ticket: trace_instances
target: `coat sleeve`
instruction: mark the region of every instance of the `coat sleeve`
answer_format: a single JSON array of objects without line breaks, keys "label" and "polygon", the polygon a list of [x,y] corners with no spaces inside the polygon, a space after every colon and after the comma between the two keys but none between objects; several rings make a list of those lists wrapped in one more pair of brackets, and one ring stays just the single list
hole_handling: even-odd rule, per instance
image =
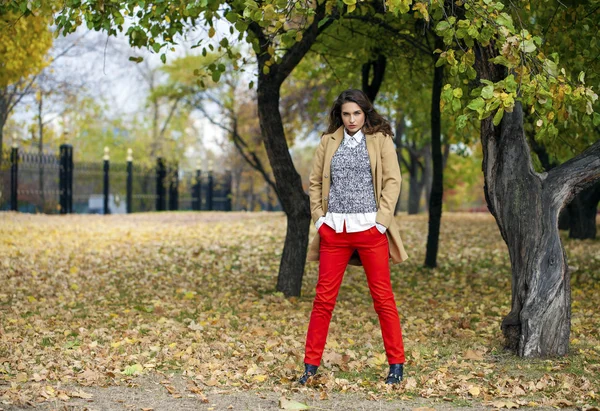
[{"label": "coat sleeve", "polygon": [[401,184],[401,174],[398,162],[395,144],[390,136],[384,136],[381,152],[382,174],[382,186],[378,209],[376,218],[376,222],[389,227],[393,218],[396,205],[399,196]]},{"label": "coat sleeve", "polygon": [[316,223],[319,218],[325,214],[322,205],[322,188],[323,168],[324,154],[327,141],[328,141],[329,135],[323,135],[321,141],[316,151],[312,169],[309,178],[309,191],[311,215],[314,223]]}]

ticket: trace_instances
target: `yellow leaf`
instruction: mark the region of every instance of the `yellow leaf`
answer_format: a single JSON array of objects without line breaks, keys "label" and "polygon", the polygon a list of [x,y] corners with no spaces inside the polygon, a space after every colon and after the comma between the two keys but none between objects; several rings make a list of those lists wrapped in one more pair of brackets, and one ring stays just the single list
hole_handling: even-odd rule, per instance
[{"label": "yellow leaf", "polygon": [[472,350],[467,350],[464,355],[464,359],[476,360],[479,361],[483,360],[483,356],[481,352]]},{"label": "yellow leaf", "polygon": [[208,31],[209,38],[215,37],[214,36],[216,33],[216,29],[215,31],[214,27],[210,27],[209,32]]},{"label": "yellow leaf", "polygon": [[26,373],[22,372],[17,374],[16,379],[17,382],[26,382],[28,381],[28,377]]},{"label": "yellow leaf", "polygon": [[468,391],[471,395],[475,397],[479,395],[480,393],[480,388],[476,386],[472,386]]}]

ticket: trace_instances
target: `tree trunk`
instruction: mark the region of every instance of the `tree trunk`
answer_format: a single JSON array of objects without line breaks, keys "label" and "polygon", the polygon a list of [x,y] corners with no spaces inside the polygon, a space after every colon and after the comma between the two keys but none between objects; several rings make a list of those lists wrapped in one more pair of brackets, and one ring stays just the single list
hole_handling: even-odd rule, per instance
[{"label": "tree trunk", "polygon": [[[403,164],[402,148],[403,146],[403,137],[406,123],[404,115],[402,111],[398,111],[396,114],[395,135],[394,138],[395,143],[398,162],[400,166]],[[401,207],[402,189],[402,185],[398,196],[398,200],[394,212],[394,216],[400,211]]]},{"label": "tree trunk", "polygon": [[596,239],[596,218],[598,203],[600,200],[600,182],[598,182],[580,192],[567,206],[569,221],[569,238],[576,239]]},{"label": "tree trunk", "polygon": [[3,157],[2,152],[4,148],[3,143],[3,132],[7,117],[8,104],[4,96],[4,89],[0,94],[0,171],[2,168],[2,163]]},{"label": "tree trunk", "polygon": [[[423,189],[422,179],[418,179],[418,172],[411,170],[410,175],[408,207],[408,215],[414,215],[420,213],[420,204],[421,196]],[[419,167],[413,167],[417,169]]]},{"label": "tree trunk", "polygon": [[432,188],[433,174],[433,170],[431,150],[430,144],[426,150],[424,156],[424,164],[425,162],[424,170],[424,174],[423,178],[424,180],[425,198],[426,204],[429,204],[430,202]]},{"label": "tree trunk", "polygon": [[[362,89],[373,104],[383,82],[387,61],[386,56],[378,53],[377,58],[362,65]],[[371,69],[373,72],[373,78],[369,82]]]},{"label": "tree trunk", "polygon": [[[481,122],[481,137],[483,152],[484,191],[489,210],[495,218],[510,255],[512,274],[512,298],[511,311],[504,319],[501,326],[506,340],[506,346],[522,357],[558,356],[567,354],[570,330],[570,276],[565,252],[560,240],[558,228],[558,215],[561,208],[582,188],[600,177],[600,142],[576,157],[544,174],[534,172],[523,127],[523,114],[521,105],[517,102],[512,113],[505,113],[498,128],[493,125],[491,116]],[[502,79],[506,74],[504,69],[488,61],[496,55],[492,45],[485,48],[479,47],[476,53],[476,68],[480,78],[496,82]]]},{"label": "tree trunk", "polygon": [[301,178],[294,166],[289,151],[279,110],[279,84],[271,84],[263,80],[263,76],[259,76],[259,83],[257,89],[258,109],[262,136],[269,160],[275,177],[277,194],[287,218],[287,231],[280,264],[277,285],[277,290],[282,292],[286,296],[300,296],[308,243],[308,236],[311,217],[308,195],[303,190]]},{"label": "tree trunk", "polygon": [[[434,76],[432,90],[431,123],[431,152],[433,164],[433,178],[429,206],[429,212],[428,233],[426,249],[426,255],[424,263],[426,267],[433,268],[437,266],[437,257],[442,210],[443,188],[443,160],[441,142],[441,123],[440,100],[443,83],[444,65],[434,68]],[[436,46],[442,48],[441,40],[436,36]]]}]

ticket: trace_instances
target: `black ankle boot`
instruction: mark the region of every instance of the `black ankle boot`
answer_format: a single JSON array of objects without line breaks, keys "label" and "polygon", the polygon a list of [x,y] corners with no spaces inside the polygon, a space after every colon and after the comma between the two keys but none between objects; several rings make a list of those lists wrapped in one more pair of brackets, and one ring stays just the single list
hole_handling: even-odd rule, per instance
[{"label": "black ankle boot", "polygon": [[401,382],[403,378],[403,364],[390,364],[390,370],[386,379],[385,384],[397,384]]},{"label": "black ankle boot", "polygon": [[305,365],[305,369],[304,373],[300,378],[298,381],[301,385],[305,385],[309,378],[315,375],[317,371],[318,367],[318,366],[313,365],[309,364],[303,364]]}]

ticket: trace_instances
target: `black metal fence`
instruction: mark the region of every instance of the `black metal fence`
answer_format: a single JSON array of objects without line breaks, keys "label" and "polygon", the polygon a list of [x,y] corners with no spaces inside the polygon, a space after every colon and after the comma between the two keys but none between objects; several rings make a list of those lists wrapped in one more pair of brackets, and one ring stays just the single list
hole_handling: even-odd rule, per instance
[{"label": "black metal fence", "polygon": [[231,172],[214,173],[210,171],[204,173],[200,170],[187,171],[178,169],[176,165],[169,165],[162,158],[157,159],[156,167],[146,167],[134,163],[130,156],[125,164],[110,162],[107,152],[102,162],[74,162],[72,145],[61,145],[59,154],[34,154],[15,148],[3,150],[0,171],[0,210],[12,210],[24,212],[59,213],[123,213],[172,210],[210,210],[231,211]]}]

